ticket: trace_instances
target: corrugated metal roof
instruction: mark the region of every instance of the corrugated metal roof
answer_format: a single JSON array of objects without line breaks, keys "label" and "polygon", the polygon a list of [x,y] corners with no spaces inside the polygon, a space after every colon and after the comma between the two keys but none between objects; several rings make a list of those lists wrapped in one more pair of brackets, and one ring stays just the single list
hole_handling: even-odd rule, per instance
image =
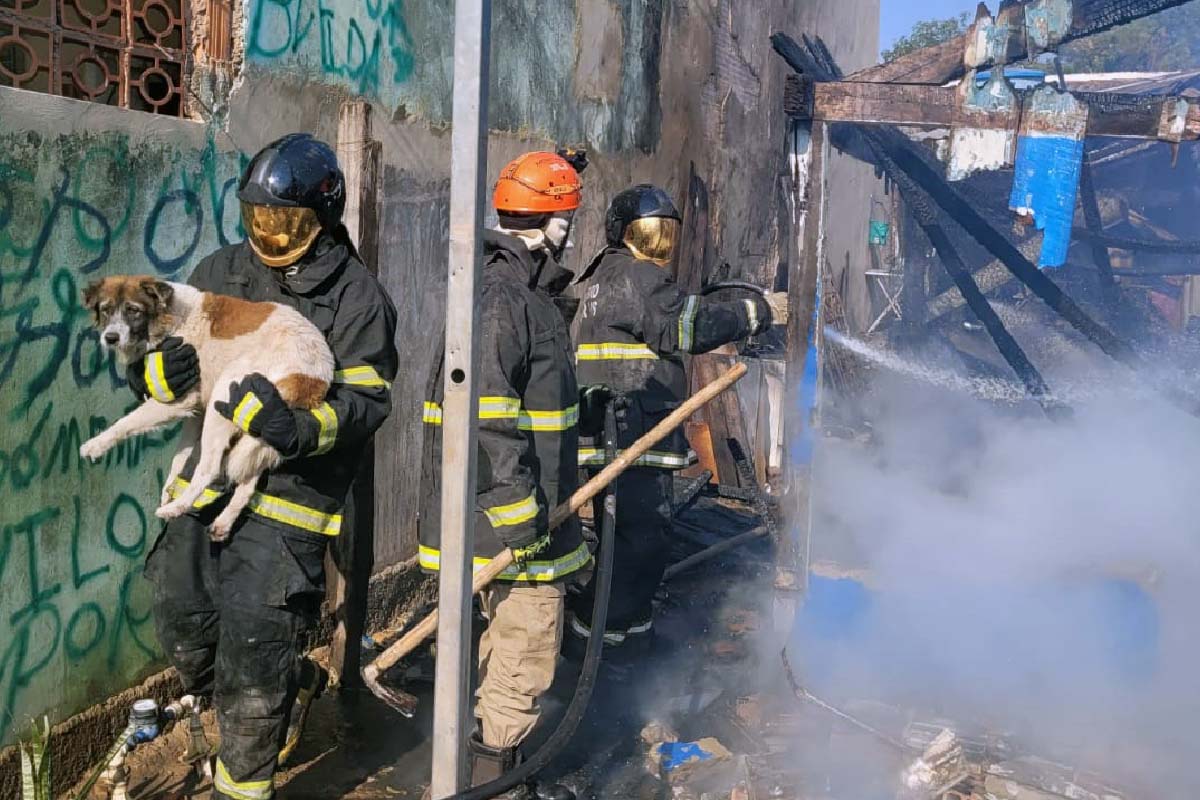
[{"label": "corrugated metal roof", "polygon": [[1080,91],[1109,92],[1123,94],[1168,95],[1177,94],[1200,95],[1200,71],[1149,73],[1124,73],[1074,74],[1065,76],[1069,88]]},{"label": "corrugated metal roof", "polygon": [[[1064,75],[1069,89],[1080,91],[1117,93],[1125,94],[1167,95],[1171,94],[1200,95],[1200,70],[1181,72],[1125,72],[1103,73],[1078,73]],[[1037,70],[1014,67],[1007,67],[1004,73],[1016,84],[1028,83],[1029,79],[1036,76]],[[1058,82],[1053,72],[1046,74],[1045,81],[1051,83]],[[981,82],[991,73],[987,71],[978,73],[977,79]],[[955,86],[960,82],[956,80],[944,85]]]}]

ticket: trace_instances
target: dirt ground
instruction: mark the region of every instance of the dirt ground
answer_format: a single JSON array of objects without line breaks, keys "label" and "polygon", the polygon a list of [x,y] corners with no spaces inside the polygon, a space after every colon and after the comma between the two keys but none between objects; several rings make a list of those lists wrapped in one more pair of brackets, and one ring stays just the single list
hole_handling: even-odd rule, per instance
[{"label": "dirt ground", "polygon": [[[745,750],[754,734],[757,694],[766,683],[776,683],[778,645],[771,618],[770,587],[773,576],[770,542],[762,539],[679,576],[660,592],[654,651],[631,664],[620,658],[606,658],[588,713],[571,742],[538,779],[543,782],[560,782],[582,798],[658,797],[666,787],[646,764],[649,747],[640,734],[652,722],[679,738],[715,736],[732,751]],[[427,651],[387,676],[422,699],[417,715],[411,721],[395,713],[362,689],[332,691],[316,702],[301,745],[278,779],[279,796],[291,800],[326,798],[419,798],[428,780],[432,715],[432,660]],[[210,784],[181,761],[186,733],[180,729],[135,752],[131,758],[130,797],[134,800],[169,800],[210,797]],[[682,558],[724,538],[748,530],[757,520],[736,503],[702,497],[678,517],[674,557]],[[560,720],[577,682],[578,668],[563,658],[555,687],[545,701],[545,720],[528,746],[535,748]],[[211,711],[205,719],[211,742],[218,742]]]}]

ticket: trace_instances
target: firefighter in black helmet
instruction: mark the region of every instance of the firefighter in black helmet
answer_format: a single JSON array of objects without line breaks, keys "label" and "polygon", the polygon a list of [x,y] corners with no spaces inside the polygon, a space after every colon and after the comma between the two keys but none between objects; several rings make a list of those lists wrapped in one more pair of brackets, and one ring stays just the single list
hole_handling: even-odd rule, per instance
[{"label": "firefighter in black helmet", "polygon": [[[226,503],[222,488],[206,493],[190,513],[167,523],[146,561],[146,575],[155,587],[154,616],[159,639],[189,694],[213,698],[221,735],[221,747],[214,774],[214,798],[265,800],[274,794],[274,771],[295,746],[309,705],[328,680],[323,670],[303,656],[303,640],[315,621],[324,593],[323,564],[327,545],[341,530],[351,485],[368,442],[391,410],[390,389],[398,367],[394,339],[397,313],[384,290],[362,263],[341,222],[346,185],[332,149],[307,134],[290,134],[267,146],[248,165],[238,191],[247,240],[212,253],[195,268],[188,282],[199,289],[255,301],[272,301],[296,308],[323,332],[336,358],[335,380],[323,404],[313,411],[288,409],[269,380],[256,374],[232,388],[230,409],[252,391],[263,404],[245,434],[259,437],[285,455],[284,464],[268,474],[226,543],[212,543],[205,528]],[[135,391],[165,401],[184,396],[199,377],[194,349],[176,340],[131,366],[127,375]],[[198,457],[192,454],[177,485],[165,487],[168,494],[185,485]]]},{"label": "firefighter in black helmet", "polygon": [[[607,246],[581,274],[581,301],[576,317],[576,371],[585,401],[594,388],[604,386],[629,398],[617,446],[626,448],[675,409],[688,394],[682,355],[704,352],[763,331],[773,323],[770,307],[762,297],[724,303],[681,292],[667,269],[677,249],[682,218],[668,195],[656,186],[642,184],[620,192],[612,201],[606,215]],[[609,647],[623,645],[625,653],[637,652],[634,643],[648,643],[652,624],[652,600],[666,566],[670,534],[673,473],[694,460],[679,429],[617,479],[616,548],[605,642]],[[588,636],[593,598],[590,584],[582,593],[568,597],[568,629],[580,642]],[[579,465],[600,470],[605,465],[604,448],[596,438],[580,435]]]}]

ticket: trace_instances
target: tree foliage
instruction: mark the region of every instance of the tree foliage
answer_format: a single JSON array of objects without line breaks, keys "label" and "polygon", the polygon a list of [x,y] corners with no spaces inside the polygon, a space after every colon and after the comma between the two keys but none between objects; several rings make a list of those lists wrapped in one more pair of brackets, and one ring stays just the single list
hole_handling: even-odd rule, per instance
[{"label": "tree foliage", "polygon": [[966,32],[972,21],[972,16],[966,12],[954,17],[943,19],[924,20],[916,23],[910,33],[896,40],[891,47],[882,52],[882,61],[887,62],[927,47],[943,43]]},{"label": "tree foliage", "polygon": [[1189,3],[1063,46],[1060,53],[1065,70],[1075,72],[1179,71],[1200,69],[1200,2]]}]

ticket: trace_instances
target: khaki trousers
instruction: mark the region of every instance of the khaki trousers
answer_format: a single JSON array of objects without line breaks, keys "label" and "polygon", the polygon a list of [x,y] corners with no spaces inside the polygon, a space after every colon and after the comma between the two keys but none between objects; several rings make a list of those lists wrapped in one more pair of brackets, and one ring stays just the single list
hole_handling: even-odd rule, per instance
[{"label": "khaki trousers", "polygon": [[497,748],[513,747],[523,741],[538,721],[541,713],[539,698],[552,685],[563,632],[565,588],[562,584],[538,585],[497,581],[481,593],[481,606],[489,624],[481,637],[479,648],[479,684],[475,714],[481,723],[483,744]]}]

